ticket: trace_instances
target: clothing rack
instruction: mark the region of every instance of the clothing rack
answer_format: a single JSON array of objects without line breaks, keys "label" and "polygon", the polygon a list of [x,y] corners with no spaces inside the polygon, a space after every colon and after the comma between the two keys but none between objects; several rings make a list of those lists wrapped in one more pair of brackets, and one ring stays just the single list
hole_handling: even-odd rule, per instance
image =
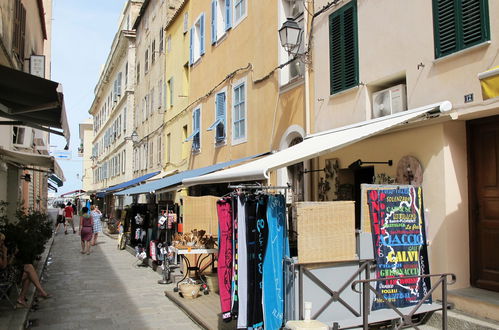
[{"label": "clothing rack", "polygon": [[251,185],[246,185],[243,184],[239,185],[228,185],[228,188],[231,189],[258,189],[269,190],[288,189],[292,189],[292,187],[290,186],[265,186],[253,184]]}]

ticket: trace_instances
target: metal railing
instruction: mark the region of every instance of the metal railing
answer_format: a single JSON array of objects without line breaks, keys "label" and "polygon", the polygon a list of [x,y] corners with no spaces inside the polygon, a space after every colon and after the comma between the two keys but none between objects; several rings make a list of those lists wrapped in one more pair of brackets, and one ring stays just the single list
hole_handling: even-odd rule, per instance
[{"label": "metal railing", "polygon": [[[441,285],[442,293],[442,307],[440,308],[442,311],[442,329],[447,330],[447,286],[456,283],[456,274],[449,273],[435,274],[411,276],[390,277],[389,279],[393,280],[417,278],[421,279],[428,278],[440,278],[432,286],[432,287],[420,301],[412,308],[408,314],[403,313],[371,285],[370,283],[388,280],[385,278],[357,280],[351,283],[351,287],[353,291],[362,295],[362,307],[363,329],[368,329],[369,323],[368,318],[370,311],[370,306],[371,302],[370,295],[371,291],[383,302],[395,312],[400,318],[400,323],[394,328],[398,330],[405,326],[411,326],[417,328],[418,323],[413,322],[413,316],[426,301],[430,298],[432,293]],[[362,287],[362,292],[357,288],[360,283]]]},{"label": "metal railing", "polygon": [[364,272],[365,274],[365,278],[369,279],[371,270],[374,264],[374,260],[368,260],[361,263],[358,268],[341,286],[338,290],[332,290],[316,276],[304,265],[299,265],[299,271],[298,275],[299,285],[299,315],[300,319],[303,319],[303,314],[304,310],[303,305],[303,284],[304,276],[308,277],[311,281],[328,294],[331,296],[318,310],[315,314],[311,316],[311,319],[317,319],[333,302],[337,302],[342,305],[351,313],[356,317],[360,317],[362,315],[357,310],[340,297],[341,295],[350,284]]}]

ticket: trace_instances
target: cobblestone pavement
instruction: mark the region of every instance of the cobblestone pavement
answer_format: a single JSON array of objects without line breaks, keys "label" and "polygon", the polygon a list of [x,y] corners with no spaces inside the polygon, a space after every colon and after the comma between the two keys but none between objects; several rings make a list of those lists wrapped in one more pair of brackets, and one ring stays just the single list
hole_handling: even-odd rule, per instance
[{"label": "cobblestone pavement", "polygon": [[43,286],[54,297],[39,302],[39,309],[29,314],[28,318],[34,322],[33,329],[199,329],[199,327],[188,318],[185,313],[164,296],[165,287],[156,283],[161,277],[149,268],[137,267],[137,259],[128,252],[117,249],[115,240],[101,234],[98,245],[93,247],[91,255],[82,255],[79,235],[68,232],[67,236],[60,232],[55,238],[51,253],[52,261],[45,272]]}]

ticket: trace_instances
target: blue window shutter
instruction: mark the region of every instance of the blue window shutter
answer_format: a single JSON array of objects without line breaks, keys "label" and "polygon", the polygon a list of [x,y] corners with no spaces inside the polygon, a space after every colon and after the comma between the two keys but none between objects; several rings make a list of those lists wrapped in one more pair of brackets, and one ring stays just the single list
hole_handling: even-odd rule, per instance
[{"label": "blue window shutter", "polygon": [[194,62],[194,56],[193,41],[194,33],[194,29],[193,26],[190,30],[190,64],[191,66]]},{"label": "blue window shutter", "polygon": [[205,52],[205,17],[204,13],[202,13],[200,19],[200,55],[203,55]]},{"label": "blue window shutter", "polygon": [[225,0],[226,18],[225,24],[226,23],[225,29],[227,30],[231,28],[232,26],[232,9],[231,0]]},{"label": "blue window shutter", "polygon": [[217,119],[220,118],[224,118],[225,116],[225,93],[218,93],[216,97],[216,115]]},{"label": "blue window shutter", "polygon": [[212,12],[211,19],[211,41],[213,45],[216,41],[217,37],[217,29],[216,31],[217,25],[216,15],[217,9],[217,1],[219,0],[212,0],[211,7],[211,14]]}]

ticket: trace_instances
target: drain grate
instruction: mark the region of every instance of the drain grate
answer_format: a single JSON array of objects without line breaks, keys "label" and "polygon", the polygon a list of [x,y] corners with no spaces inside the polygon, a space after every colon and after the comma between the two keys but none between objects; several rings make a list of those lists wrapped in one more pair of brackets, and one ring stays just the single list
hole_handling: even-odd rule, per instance
[{"label": "drain grate", "polygon": [[37,319],[31,319],[27,320],[25,325],[25,329],[33,328],[39,326],[39,320]]}]

